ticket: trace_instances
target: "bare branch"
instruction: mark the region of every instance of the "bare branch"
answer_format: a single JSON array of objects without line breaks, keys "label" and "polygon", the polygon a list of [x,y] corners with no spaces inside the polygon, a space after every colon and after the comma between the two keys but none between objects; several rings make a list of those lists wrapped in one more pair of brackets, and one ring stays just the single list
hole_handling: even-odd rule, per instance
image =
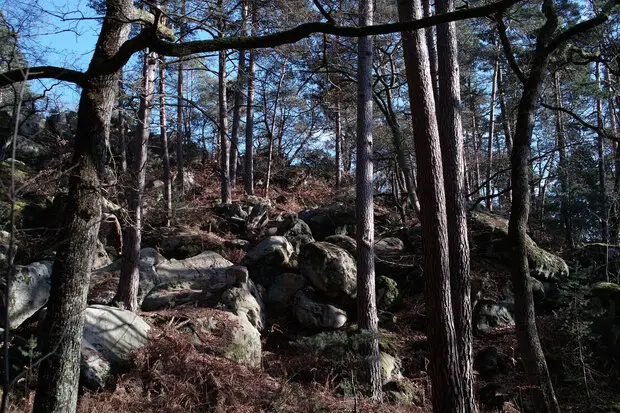
[{"label": "bare branch", "polygon": [[69,69],[52,66],[40,66],[29,68],[27,72],[24,68],[10,71],[0,74],[0,87],[28,80],[50,78],[70,82],[81,86],[84,79],[84,74],[81,72]]}]

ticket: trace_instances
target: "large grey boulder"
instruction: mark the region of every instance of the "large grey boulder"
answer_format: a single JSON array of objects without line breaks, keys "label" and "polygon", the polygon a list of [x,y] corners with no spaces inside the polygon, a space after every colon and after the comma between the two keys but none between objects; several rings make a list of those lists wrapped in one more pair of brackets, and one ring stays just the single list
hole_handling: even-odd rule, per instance
[{"label": "large grey boulder", "polygon": [[276,266],[288,264],[294,251],[293,247],[289,241],[283,236],[271,236],[266,238],[248,252],[241,263],[246,266],[267,265]]},{"label": "large grey boulder", "polygon": [[270,286],[267,291],[266,300],[267,304],[277,307],[290,307],[293,303],[295,296],[299,290],[303,289],[306,286],[307,282],[303,275],[294,273],[285,273],[278,275]]},{"label": "large grey boulder", "polygon": [[26,266],[16,265],[10,287],[9,298],[9,328],[12,329],[19,327],[22,323],[33,315],[46,304],[50,296],[52,264],[51,260],[32,263]]},{"label": "large grey boulder", "polygon": [[269,236],[262,241],[248,252],[242,261],[242,265],[247,266],[250,272],[252,279],[264,286],[269,287],[273,280],[279,273],[289,270],[291,263],[291,259],[294,253],[293,245],[283,236]]},{"label": "large grey boulder", "polygon": [[104,267],[108,265],[112,262],[102,242],[98,239],[96,243],[96,248],[91,263],[91,269],[96,270]]},{"label": "large grey boulder", "polygon": [[508,304],[504,303],[500,303],[490,300],[480,300],[477,304],[473,312],[473,322],[475,333],[488,333],[494,328],[514,325],[514,320],[510,310]]},{"label": "large grey boulder", "polygon": [[285,217],[284,220],[278,223],[277,234],[285,237],[293,247],[295,254],[299,254],[302,247],[307,244],[315,241],[310,228],[307,223],[300,219],[295,215],[290,215],[292,216]]},{"label": "large grey boulder", "polygon": [[353,204],[337,203],[309,210],[302,211],[298,216],[307,223],[310,228],[315,239],[321,241],[330,235],[351,233],[355,225],[355,208]]},{"label": "large grey boulder", "polygon": [[157,264],[155,267],[158,277],[158,283],[177,281],[204,281],[208,282],[212,278],[214,273],[213,269],[219,269],[233,266],[233,263],[227,260],[217,253],[210,251],[205,251],[198,255],[182,260],[172,260]]},{"label": "large grey boulder", "polygon": [[103,387],[110,381],[111,375],[121,370],[129,364],[136,351],[147,344],[149,325],[139,316],[132,312],[116,308],[99,305],[87,307],[85,314],[84,334],[82,346],[81,373],[82,379],[92,388],[98,388]]},{"label": "large grey boulder", "polygon": [[264,304],[257,289],[252,280],[248,279],[246,282],[230,288],[223,293],[220,298],[220,304],[227,310],[239,316],[244,315],[251,324],[261,332],[266,325],[266,314]]},{"label": "large grey boulder", "polygon": [[299,270],[311,283],[316,289],[333,298],[349,300],[355,299],[356,295],[357,277],[357,272],[356,263],[352,255],[343,249],[333,244],[325,242],[316,242],[305,245],[302,249],[299,256],[298,261]]},{"label": "large grey boulder", "polygon": [[302,326],[310,328],[327,329],[337,329],[342,327],[347,321],[347,315],[345,311],[327,303],[323,303],[316,300],[314,292],[311,288],[307,288],[297,292],[293,307],[293,312],[296,319]]},{"label": "large grey boulder", "polygon": [[[7,259],[8,259],[8,255],[10,240],[10,233],[6,231],[0,231],[0,263],[6,263]],[[17,249],[17,245],[14,245],[13,251],[13,255],[14,255]]]},{"label": "large grey boulder", "polygon": [[329,242],[329,243],[337,245],[342,248],[348,252],[354,257],[355,257],[357,249],[357,243],[355,239],[347,235],[341,234],[337,234],[335,235],[331,235],[325,238],[325,242]]},{"label": "large grey boulder", "polygon": [[198,336],[197,345],[199,351],[203,350],[210,353],[214,353],[239,363],[254,367],[260,367],[262,355],[261,339],[259,331],[250,323],[244,315],[238,316],[228,312],[209,309],[193,321],[195,334]]}]

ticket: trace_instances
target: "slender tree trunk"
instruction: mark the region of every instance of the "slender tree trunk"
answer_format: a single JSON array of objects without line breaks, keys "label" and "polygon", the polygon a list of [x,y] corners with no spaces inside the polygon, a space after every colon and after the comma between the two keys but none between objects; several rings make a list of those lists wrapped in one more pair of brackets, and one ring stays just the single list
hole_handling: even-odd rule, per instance
[{"label": "slender tree trunk", "polygon": [[[438,76],[437,78],[438,70],[438,57],[435,33],[436,27],[427,27],[425,31],[426,42],[428,49],[430,65],[431,77],[435,102],[438,102],[439,97]],[[423,13],[423,17],[431,17],[433,14],[430,0],[422,0]]]},{"label": "slender tree trunk", "polygon": [[118,111],[119,120],[118,124],[120,137],[121,153],[121,170],[124,174],[127,170],[127,144],[126,139],[127,123],[124,105],[123,75],[122,69],[120,74],[119,89],[119,113]]},{"label": "slender tree trunk", "polygon": [[[610,242],[615,245],[618,245],[620,234],[620,147],[616,141],[613,146],[614,154],[614,172],[613,195],[611,212],[612,214],[610,226]],[[608,103],[608,107],[611,131],[618,136],[618,127],[616,107],[613,98],[609,98]],[[609,89],[611,89],[613,80],[608,68],[605,68],[604,75]]]},{"label": "slender tree trunk", "polygon": [[[243,97],[243,90],[246,83],[246,73],[245,63],[246,59],[245,50],[238,50],[238,69],[236,85],[234,97],[234,105],[232,125],[231,138],[230,165],[230,180],[233,189],[236,185],[238,156],[239,150],[239,134],[241,119],[241,109]],[[248,11],[248,5],[245,0],[242,5],[241,16],[241,25],[240,30],[242,34],[245,34]]]},{"label": "slender tree trunk", "polygon": [[[573,235],[570,213],[570,193],[566,160],[567,160],[565,131],[564,127],[563,114],[559,109],[556,113],[556,127],[557,145],[559,154],[558,167],[558,173],[560,185],[562,193],[560,199],[561,203],[560,208],[560,218],[564,231],[566,244],[572,249],[575,245]],[[563,108],[562,95],[560,85],[560,74],[557,70],[554,74],[554,81],[555,103],[556,107]]]},{"label": "slender tree trunk", "polygon": [[470,105],[471,114],[472,118],[472,138],[474,157],[473,183],[472,187],[477,189],[477,196],[480,196],[480,166],[479,155],[480,145],[478,141],[477,111],[474,92],[472,86],[471,71],[468,80],[468,87],[471,92]]},{"label": "slender tree trunk", "polygon": [[[254,195],[254,172],[253,149],[254,119],[255,80],[256,68],[256,51],[251,49],[249,55],[248,93],[247,100],[246,119],[245,154],[245,168],[244,179],[245,193],[248,195]],[[257,4],[251,0],[245,0],[251,4],[251,35],[254,36],[258,33],[258,23]]]},{"label": "slender tree trunk", "polygon": [[120,71],[94,74],[100,63],[113,56],[127,39],[130,27],[125,17],[133,10],[133,3],[127,0],[108,0],[106,14],[94,54],[83,84],[78,113],[78,121],[67,203],[63,214],[60,238],[62,242],[57,251],[52,274],[51,289],[46,319],[43,327],[46,339],[42,346],[42,354],[51,355],[44,359],[39,366],[37,390],[33,409],[34,413],[72,413],[76,411],[80,365],[80,352],[82,343],[86,298],[90,280],[91,262],[97,240],[101,217],[101,194],[100,177],[103,171],[109,149],[109,139],[111,112],[117,96]]},{"label": "slender tree trunk", "polygon": [[[530,208],[530,149],[534,124],[534,116],[540,89],[547,67],[550,53],[545,46],[557,27],[557,18],[548,20],[539,31],[535,53],[529,66],[529,72],[523,83],[523,91],[518,105],[517,120],[511,157],[512,205],[509,223],[509,237],[513,254],[512,279],[515,301],[515,318],[518,342],[525,370],[532,385],[529,391],[540,412],[548,412],[559,413],[560,411],[551,380],[537,330],[532,286],[528,279],[530,273],[527,249],[527,227]],[[543,10],[550,14],[555,14],[554,6],[551,0],[544,0]]]},{"label": "slender tree trunk", "polygon": [[[597,149],[598,159],[599,181],[602,200],[601,213],[601,236],[603,243],[609,243],[608,212],[608,208],[605,159],[604,148],[604,137],[600,132],[598,135]],[[597,126],[599,130],[604,130],[602,99],[598,97],[596,102],[597,114]],[[601,89],[600,67],[600,63],[595,63],[595,77],[599,89]]]},{"label": "slender tree trunk", "polygon": [[141,240],[142,214],[142,199],[145,185],[146,167],[154,93],[155,75],[157,60],[156,53],[147,51],[145,53],[142,87],[138,115],[136,134],[133,140],[128,192],[129,227],[125,229],[125,239],[121,263],[121,269],[117,294],[126,309],[135,313],[138,309],[137,296],[138,295],[139,275],[138,265]]},{"label": "slender tree trunk", "polygon": [[[464,143],[461,121],[460,83],[456,24],[452,22],[437,26],[438,73],[439,97],[438,120],[442,154],[447,217],[450,272],[449,276],[452,298],[452,309],[454,313],[454,325],[457,332],[456,337],[458,368],[460,378],[459,385],[454,391],[456,396],[452,406],[453,411],[473,413],[477,412],[474,391],[474,378],[473,371],[471,287],[470,276],[470,254],[467,227],[467,211],[465,199],[465,184]],[[455,11],[455,0],[436,0],[436,10],[439,15]],[[494,95],[490,103],[494,105]]]},{"label": "slender tree trunk", "polygon": [[[219,52],[219,67],[218,76],[219,94],[219,125],[220,147],[220,169],[221,191],[222,204],[230,204],[232,196],[230,181],[230,144],[228,134],[228,119],[227,92],[226,53],[225,49]],[[220,36],[224,37],[225,25],[224,19],[223,0],[218,0],[218,7],[221,14],[219,26]]]},{"label": "slender tree trunk", "polygon": [[167,132],[167,122],[165,100],[165,57],[161,55],[159,66],[159,83],[160,117],[160,132],[162,141],[163,151],[164,181],[164,195],[166,203],[165,211],[166,215],[166,227],[170,226],[172,217],[172,188],[170,164],[169,151],[169,146]]},{"label": "slender tree trunk", "polygon": [[[424,287],[427,316],[427,332],[430,354],[430,374],[433,387],[433,411],[438,412],[458,412],[463,402],[463,384],[460,370],[451,294],[446,203],[441,152],[428,53],[423,31],[403,32],[403,46],[408,84],[418,171],[418,185],[421,208],[420,217],[423,229],[423,269],[425,278]],[[418,19],[422,16],[420,0],[398,0],[399,21],[403,22]]]},{"label": "slender tree trunk", "polygon": [[[184,117],[183,113],[184,103],[184,70],[183,59],[181,56],[178,63],[177,90],[177,105],[176,146],[177,180],[177,185],[182,195],[185,193],[184,182],[184,170],[183,147],[184,135],[183,131],[184,127]],[[186,34],[185,22],[181,21],[179,29],[179,42],[183,42]],[[181,19],[185,18],[186,8],[185,0],[181,0]]]},{"label": "slender tree trunk", "polygon": [[[368,350],[368,357],[372,398],[375,402],[381,400],[381,388],[382,384],[380,364],[378,319],[376,303],[375,286],[374,227],[373,193],[374,189],[373,178],[372,93],[372,64],[373,40],[371,36],[365,36],[358,39],[358,70],[357,137],[356,192],[357,263],[357,295],[358,321],[360,329],[368,331],[371,335]],[[360,26],[372,26],[374,13],[372,0],[361,0],[359,8]]]},{"label": "slender tree trunk", "polygon": [[336,179],[336,189],[340,188],[342,183],[342,136],[341,113],[341,99],[339,93],[336,100],[335,119],[335,140],[336,138],[335,147]]},{"label": "slender tree trunk", "polygon": [[506,150],[509,155],[512,151],[512,142],[513,140],[512,135],[511,124],[509,118],[508,110],[505,98],[505,88],[502,69],[501,62],[497,67],[497,88],[498,90],[501,115],[502,126],[504,131]]},{"label": "slender tree trunk", "polygon": [[[279,101],[281,89],[284,79],[286,72],[286,68],[288,60],[289,59],[285,59],[281,69],[281,72],[277,87],[276,92],[274,103],[273,115],[271,121],[271,125],[267,125],[267,123],[264,124],[268,129],[269,146],[268,149],[268,157],[267,172],[265,188],[265,198],[269,198],[269,191],[272,169],[273,152],[274,136],[276,120],[277,109]],[[265,118],[266,120],[267,103],[265,100]]]},{"label": "slender tree trunk", "polygon": [[487,156],[486,185],[486,206],[489,211],[492,211],[492,200],[491,196],[492,192],[492,185],[491,181],[493,157],[493,140],[495,132],[495,111],[496,89],[499,66],[499,49],[495,60],[492,80],[492,84],[490,102],[489,127],[489,132],[487,150]]}]

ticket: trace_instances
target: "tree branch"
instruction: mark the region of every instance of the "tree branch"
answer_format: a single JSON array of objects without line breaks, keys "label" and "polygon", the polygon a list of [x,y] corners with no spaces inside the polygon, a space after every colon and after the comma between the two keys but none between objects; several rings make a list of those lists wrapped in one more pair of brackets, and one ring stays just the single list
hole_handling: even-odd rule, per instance
[{"label": "tree branch", "polygon": [[549,42],[546,48],[547,53],[552,52],[563,43],[575,36],[585,32],[592,28],[597,26],[607,21],[611,12],[618,4],[618,0],[612,0],[607,2],[599,15],[591,19],[579,23],[562,32]]},{"label": "tree branch", "polygon": [[28,80],[48,78],[51,79],[56,79],[76,84],[81,86],[84,79],[84,73],[78,71],[52,66],[39,66],[26,69],[23,68],[14,70],[0,74],[0,88],[11,84]]},{"label": "tree branch", "polygon": [[249,37],[244,36],[207,40],[193,41],[180,44],[176,44],[158,39],[150,39],[148,46],[157,53],[168,56],[185,56],[197,53],[218,51],[228,49],[239,49],[243,50],[261,48],[269,48],[297,42],[316,33],[321,33],[344,37],[357,37],[386,34],[425,28],[445,23],[479,17],[483,17],[493,14],[501,13],[521,0],[502,0],[492,4],[473,8],[463,9],[445,14],[437,15],[408,22],[402,22],[360,27],[339,26],[323,22],[314,22],[302,24],[294,28],[280,32],[261,36]]},{"label": "tree branch", "polygon": [[617,135],[604,128],[600,128],[588,122],[582,117],[576,113],[568,109],[561,107],[553,106],[541,101],[541,106],[548,109],[562,112],[567,114],[570,116],[583,126],[595,132],[602,137],[620,143],[620,136]]},{"label": "tree branch", "polygon": [[496,18],[499,37],[502,44],[505,56],[511,68],[519,80],[523,83],[525,83],[525,76],[523,72],[519,66],[517,61],[512,50],[512,46],[507,36],[506,31],[507,30],[504,22],[502,16],[498,15]]}]

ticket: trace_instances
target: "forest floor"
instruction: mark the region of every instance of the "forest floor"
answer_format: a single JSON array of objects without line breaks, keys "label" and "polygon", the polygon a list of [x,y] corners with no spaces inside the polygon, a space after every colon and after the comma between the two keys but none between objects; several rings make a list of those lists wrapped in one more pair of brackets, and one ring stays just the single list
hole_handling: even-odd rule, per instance
[{"label": "forest floor", "polygon": [[[392,345],[396,346],[402,361],[403,378],[414,391],[414,405],[388,400],[380,404],[373,404],[363,396],[363,387],[352,364],[316,353],[301,351],[293,342],[304,332],[286,317],[271,314],[263,334],[263,360],[261,369],[251,369],[219,357],[197,352],[184,329],[182,309],[162,314],[150,332],[150,343],[137,354],[135,363],[131,370],[121,375],[111,388],[98,392],[85,391],[80,398],[78,411],[84,413],[141,412],[396,412],[431,412],[430,381],[427,373],[428,355],[425,332],[425,306],[417,276],[397,279],[404,302],[394,314],[384,314],[382,319],[392,333]],[[562,317],[553,311],[538,316],[539,331],[563,412],[620,412],[617,369],[597,363],[575,336],[568,333]],[[522,393],[529,388],[521,364],[514,327],[503,327],[475,337],[474,354],[493,346],[502,359],[501,372],[486,380],[476,375],[476,392],[494,403],[481,405],[481,412],[517,412]],[[272,213],[298,212],[309,207],[329,204],[337,200],[354,202],[353,187],[337,193],[331,184],[309,177],[308,184],[287,190],[275,184],[270,195],[272,199],[281,198]],[[177,218],[181,222],[179,227],[208,227],[209,215],[219,195],[219,186],[212,170],[197,175],[197,191],[189,194]],[[475,247],[472,251],[472,279],[486,283],[487,288],[499,287],[509,276],[509,268],[478,253]],[[11,412],[29,411],[33,398],[34,375],[21,380],[11,399]],[[397,210],[388,196],[377,199],[379,210],[391,215],[396,226],[399,220]],[[244,256],[237,251],[229,251],[227,258],[238,264]],[[421,257],[414,255],[402,259],[419,264]],[[237,186],[233,199],[241,198],[241,185]],[[414,219],[406,225],[417,225]],[[263,195],[259,187],[256,194]]]}]

